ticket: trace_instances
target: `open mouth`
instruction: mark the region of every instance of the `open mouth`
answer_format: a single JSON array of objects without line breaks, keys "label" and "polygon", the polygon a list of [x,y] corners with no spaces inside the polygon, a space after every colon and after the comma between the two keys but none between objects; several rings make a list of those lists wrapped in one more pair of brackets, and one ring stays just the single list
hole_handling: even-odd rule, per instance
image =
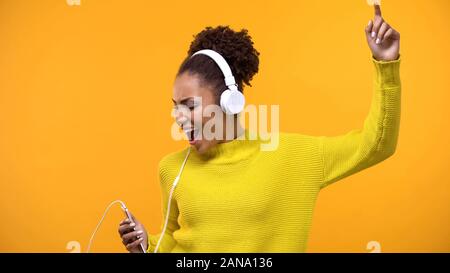
[{"label": "open mouth", "polygon": [[199,137],[200,130],[196,128],[185,128],[187,129],[183,129],[187,137],[190,142],[197,140]]}]

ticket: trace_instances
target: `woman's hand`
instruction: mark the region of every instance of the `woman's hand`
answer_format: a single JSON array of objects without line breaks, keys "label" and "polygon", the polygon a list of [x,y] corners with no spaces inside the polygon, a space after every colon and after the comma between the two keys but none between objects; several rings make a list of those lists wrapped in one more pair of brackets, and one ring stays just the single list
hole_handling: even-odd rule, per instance
[{"label": "woman's hand", "polygon": [[142,253],[138,244],[142,243],[146,251],[148,247],[148,236],[144,226],[130,213],[133,219],[133,223],[127,218],[122,221],[119,225],[118,231],[122,239],[122,242],[130,253]]},{"label": "woman's hand", "polygon": [[399,52],[400,34],[387,23],[382,17],[381,13],[381,9],[379,5],[374,5],[375,11],[375,15],[374,19],[370,21],[365,31],[368,44],[372,52],[373,56],[376,60],[383,61],[388,61],[397,60],[399,57]]}]

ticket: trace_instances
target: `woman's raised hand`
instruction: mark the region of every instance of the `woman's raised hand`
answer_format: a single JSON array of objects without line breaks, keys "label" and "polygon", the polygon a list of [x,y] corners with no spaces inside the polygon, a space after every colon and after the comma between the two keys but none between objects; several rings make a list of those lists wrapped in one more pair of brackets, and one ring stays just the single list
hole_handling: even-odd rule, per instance
[{"label": "woman's raised hand", "polygon": [[375,13],[374,20],[370,20],[368,25],[365,30],[366,34],[367,41],[373,56],[376,60],[383,61],[390,61],[395,60],[399,58],[399,54],[400,34],[385,21],[382,16],[381,9],[380,5],[376,4],[374,5]]}]

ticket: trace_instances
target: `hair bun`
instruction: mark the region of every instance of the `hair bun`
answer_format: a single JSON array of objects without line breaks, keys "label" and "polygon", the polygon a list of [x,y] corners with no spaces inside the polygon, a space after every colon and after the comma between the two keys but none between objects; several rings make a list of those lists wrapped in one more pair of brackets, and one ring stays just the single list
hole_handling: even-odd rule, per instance
[{"label": "hair bun", "polygon": [[249,86],[251,86],[250,82],[255,74],[258,72],[259,62],[259,52],[254,48],[252,39],[249,35],[247,29],[243,29],[237,33],[228,26],[218,26],[216,27],[207,27],[202,31],[195,35],[188,52],[189,56],[202,49],[211,49],[217,52],[223,56],[229,65],[236,80],[244,83]]}]

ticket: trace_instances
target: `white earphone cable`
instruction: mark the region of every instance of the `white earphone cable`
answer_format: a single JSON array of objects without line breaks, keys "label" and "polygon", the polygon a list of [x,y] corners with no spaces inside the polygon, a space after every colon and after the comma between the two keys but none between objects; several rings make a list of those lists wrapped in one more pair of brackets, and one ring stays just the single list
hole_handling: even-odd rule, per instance
[{"label": "white earphone cable", "polygon": [[172,197],[174,190],[177,185],[183,170],[186,162],[190,153],[191,147],[189,147],[185,158],[183,163],[178,174],[174,180],[174,181],[171,188],[168,200],[167,210],[165,220],[164,226],[157,244],[155,248],[154,253],[157,253],[158,250],[161,242],[165,234],[165,233],[167,226],[170,213],[170,208]]},{"label": "white earphone cable", "polygon": [[116,200],[112,202],[111,202],[105,210],[101,219],[97,225],[94,231],[91,236],[86,252],[89,253],[90,251],[91,246],[93,242],[94,236],[95,238],[96,233],[101,225],[106,215],[109,210],[114,204],[119,203],[121,204],[122,209],[126,208],[125,204],[120,200]]},{"label": "white earphone cable", "polygon": [[[164,227],[154,252],[155,254],[159,248],[161,242],[165,233],[167,226],[170,213],[170,208],[173,192],[179,180],[183,170],[186,162],[190,153],[191,147],[189,147],[186,156],[178,174],[175,179],[172,186],[169,196],[166,217]],[[115,200],[108,205],[90,238],[87,249],[86,253],[90,253],[90,250],[95,236],[103,221],[110,209],[113,205],[118,203],[122,206],[120,207],[124,210],[127,210],[127,208],[123,201],[119,200]]]}]

